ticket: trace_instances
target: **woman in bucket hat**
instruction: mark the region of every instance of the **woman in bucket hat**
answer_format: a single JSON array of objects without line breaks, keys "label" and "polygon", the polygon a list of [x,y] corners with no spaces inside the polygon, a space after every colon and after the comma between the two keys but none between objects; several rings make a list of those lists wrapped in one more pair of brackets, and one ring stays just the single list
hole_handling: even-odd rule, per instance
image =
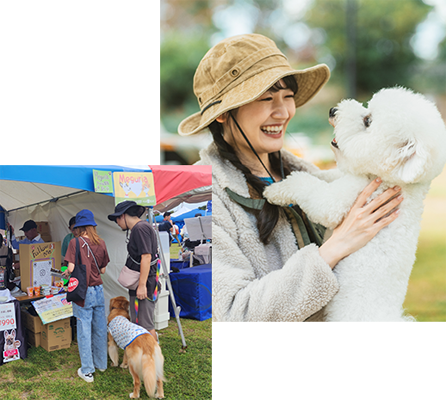
[{"label": "woman in bucket hat", "polygon": [[[140,272],[139,284],[136,290],[129,290],[130,315],[133,322],[143,327],[151,333],[153,337],[157,338],[154,321],[156,300],[154,297],[154,292],[157,285],[156,276],[157,272],[158,250],[158,244],[155,232],[150,223],[140,219],[145,211],[145,207],[137,205],[136,201],[125,201],[116,205],[114,214],[108,215],[108,219],[117,223],[120,228],[127,233],[127,244],[128,256],[125,265],[130,269]],[[128,236],[129,230],[131,233],[129,238]]]},{"label": "woman in bucket hat", "polygon": [[[373,181],[361,194],[348,215],[327,241],[323,243],[324,228],[311,223],[298,207],[282,207],[271,204],[263,198],[263,189],[269,184],[282,179],[295,169],[316,173],[316,167],[282,149],[284,133],[297,108],[312,99],[330,78],[329,68],[323,64],[302,70],[294,70],[272,40],[256,33],[232,37],[224,40],[209,50],[200,63],[194,76],[194,88],[201,110],[180,122],[179,133],[184,136],[195,134],[208,127],[215,141],[200,153],[200,163],[213,165],[213,316],[215,321],[302,321],[316,318],[317,314],[337,292],[339,287],[332,270],[338,261],[365,245],[379,230],[397,217],[393,214],[376,223],[384,214],[381,209],[362,208],[370,194],[380,185]],[[388,191],[379,196],[375,204],[382,204],[394,195],[395,191]],[[357,216],[363,210],[368,218],[365,227],[358,222]],[[393,200],[396,206],[400,200]]]},{"label": "woman in bucket hat", "polygon": [[[96,368],[103,372],[107,367],[107,323],[105,313],[105,305],[102,279],[100,275],[105,273],[106,267],[110,260],[104,240],[101,239],[96,230],[96,224],[93,213],[89,210],[85,209],[78,212],[75,217],[75,223],[73,229],[78,228],[80,251],[82,264],[86,264],[87,280],[87,292],[85,300],[80,302],[73,302],[73,312],[77,322],[77,335],[78,347],[82,366],[78,370],[78,375],[87,382],[94,382],[93,374]],[[67,276],[74,270],[76,249],[76,238],[73,238],[69,243],[65,258],[68,263],[68,269],[63,273]]]}]

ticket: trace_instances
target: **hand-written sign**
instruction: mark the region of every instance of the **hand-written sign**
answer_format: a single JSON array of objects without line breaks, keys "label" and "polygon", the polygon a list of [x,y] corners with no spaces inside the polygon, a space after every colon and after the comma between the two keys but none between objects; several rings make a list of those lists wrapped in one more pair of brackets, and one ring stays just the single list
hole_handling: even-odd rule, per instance
[{"label": "hand-written sign", "polygon": [[131,200],[142,206],[152,206],[156,205],[156,200],[153,176],[152,172],[114,172],[113,175],[114,187],[115,203],[116,205],[126,200]]},{"label": "hand-written sign", "polygon": [[17,325],[16,326],[15,312],[14,303],[8,303],[4,304],[0,304],[0,331],[8,330],[12,329],[16,329]]},{"label": "hand-written sign", "polygon": [[54,243],[44,243],[40,244],[35,244],[31,245],[30,252],[31,258],[34,259],[43,259],[50,258],[54,252],[55,251],[55,247]]},{"label": "hand-written sign", "polygon": [[113,187],[112,172],[110,171],[93,170],[94,187],[95,191],[95,192],[102,193],[113,193]]}]

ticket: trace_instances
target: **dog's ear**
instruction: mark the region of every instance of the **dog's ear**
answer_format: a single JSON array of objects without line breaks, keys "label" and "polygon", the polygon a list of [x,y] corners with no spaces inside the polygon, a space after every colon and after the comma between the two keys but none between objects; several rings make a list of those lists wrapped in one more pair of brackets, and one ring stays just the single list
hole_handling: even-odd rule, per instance
[{"label": "dog's ear", "polygon": [[398,150],[398,162],[397,173],[399,178],[406,183],[415,183],[418,179],[425,171],[426,164],[428,160],[428,155],[421,145],[414,140],[409,140],[404,143],[401,146]]}]

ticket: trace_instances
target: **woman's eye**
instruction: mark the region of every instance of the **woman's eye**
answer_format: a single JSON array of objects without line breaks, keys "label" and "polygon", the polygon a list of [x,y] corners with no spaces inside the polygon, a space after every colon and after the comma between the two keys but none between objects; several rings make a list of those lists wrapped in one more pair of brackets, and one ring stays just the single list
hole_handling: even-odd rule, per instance
[{"label": "woman's eye", "polygon": [[365,117],[363,121],[365,126],[365,127],[369,127],[372,121],[370,117],[368,116],[366,117]]},{"label": "woman's eye", "polygon": [[260,99],[260,101],[270,101],[274,98],[270,97],[268,97]]}]

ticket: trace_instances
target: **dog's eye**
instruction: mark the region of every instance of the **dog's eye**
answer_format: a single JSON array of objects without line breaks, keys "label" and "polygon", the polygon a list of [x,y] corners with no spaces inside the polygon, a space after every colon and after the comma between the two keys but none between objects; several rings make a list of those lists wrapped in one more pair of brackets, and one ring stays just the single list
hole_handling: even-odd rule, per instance
[{"label": "dog's eye", "polygon": [[369,127],[372,121],[370,117],[368,116],[366,116],[363,120],[365,127]]}]

